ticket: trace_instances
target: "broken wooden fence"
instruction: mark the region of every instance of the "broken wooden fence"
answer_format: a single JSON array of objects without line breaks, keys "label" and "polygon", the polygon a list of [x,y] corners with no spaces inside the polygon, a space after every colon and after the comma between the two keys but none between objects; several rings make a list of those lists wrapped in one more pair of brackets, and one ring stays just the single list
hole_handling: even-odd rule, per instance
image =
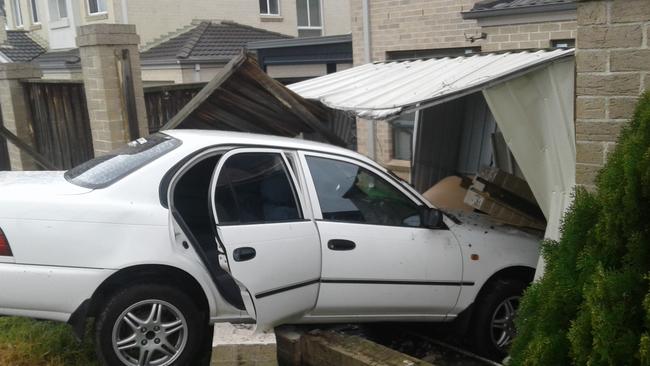
[{"label": "broken wooden fence", "polygon": [[207,83],[193,83],[189,84],[174,84],[158,86],[144,87],[144,96],[150,134],[158,131],[182,109]]},{"label": "broken wooden fence", "polygon": [[38,80],[25,80],[25,87],[31,111],[36,151],[47,158],[50,163],[58,169],[68,169],[94,157],[91,129],[83,82],[70,80]]}]

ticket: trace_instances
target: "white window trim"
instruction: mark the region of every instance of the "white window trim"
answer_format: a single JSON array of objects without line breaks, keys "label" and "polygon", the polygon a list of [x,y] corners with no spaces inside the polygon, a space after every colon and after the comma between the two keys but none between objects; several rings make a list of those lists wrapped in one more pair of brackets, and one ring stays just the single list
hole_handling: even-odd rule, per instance
[{"label": "white window trim", "polygon": [[276,0],[277,2],[277,6],[278,10],[277,14],[275,13],[270,13],[270,8],[271,10],[270,3],[273,0],[265,0],[267,4],[267,12],[265,13],[262,12],[262,9],[260,9],[260,16],[271,17],[277,17],[281,16],[281,0]]},{"label": "white window trim", "polygon": [[[30,14],[32,24],[36,25],[40,25],[41,23],[40,15],[38,11],[37,4],[37,0],[29,0]],[[34,19],[38,17],[38,20]],[[35,15],[37,16],[35,18],[34,14]]]},{"label": "white window trim", "polygon": [[[67,1],[64,1],[64,5],[66,6],[66,16],[61,18],[61,12],[59,6],[59,2],[60,1],[56,0],[52,3],[52,0],[48,0],[48,8],[50,20],[49,25],[49,29],[58,29],[67,27],[71,26],[68,18],[69,16],[67,6]],[[52,4],[54,4],[54,8],[53,9]],[[55,12],[53,15],[53,11]]]},{"label": "white window trim", "polygon": [[12,12],[14,26],[17,28],[23,28],[24,26],[24,22],[20,0],[12,0],[11,4],[12,6],[13,14]]},{"label": "white window trim", "polygon": [[311,16],[310,11],[309,0],[298,0],[306,3],[307,17],[307,18],[309,25],[307,26],[298,26],[299,31],[300,30],[321,30],[321,36],[325,35],[324,34],[324,28],[323,23],[324,25],[323,12],[323,1],[321,0],[317,0],[319,1],[320,13],[320,21],[321,25],[319,26],[312,26],[311,23]]},{"label": "white window trim", "polygon": [[[85,3],[87,11],[87,15],[92,16],[103,15],[108,14],[108,5],[106,2],[105,5],[107,8],[106,10],[95,12],[91,12],[91,10],[90,1],[93,1],[91,0],[85,0]],[[99,10],[99,1],[101,0],[93,0],[96,1],[97,3],[97,7]]]}]

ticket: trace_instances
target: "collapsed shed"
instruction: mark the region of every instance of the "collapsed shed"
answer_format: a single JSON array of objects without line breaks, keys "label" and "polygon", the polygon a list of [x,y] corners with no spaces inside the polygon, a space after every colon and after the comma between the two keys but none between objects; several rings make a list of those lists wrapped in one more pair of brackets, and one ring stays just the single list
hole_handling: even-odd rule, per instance
[{"label": "collapsed shed", "polygon": [[262,71],[255,60],[250,56],[243,53],[235,58],[168,122],[161,129],[214,129],[257,133],[291,137],[301,136],[305,138],[329,143],[354,149],[356,142],[356,120],[350,114],[325,107],[318,102],[306,100],[285,87]]},{"label": "collapsed shed", "polygon": [[521,176],[527,181],[541,210],[548,221],[545,236],[558,239],[560,218],[571,199],[570,195],[575,182],[575,134],[573,120],[574,50],[548,50],[483,54],[451,58],[441,58],[378,62],[290,85],[290,89],[308,100],[317,101],[330,108],[349,112],[368,120],[389,120],[406,113],[417,112],[412,160],[412,182],[421,192],[446,176],[456,173],[476,174],[482,166],[492,164],[502,169]]}]

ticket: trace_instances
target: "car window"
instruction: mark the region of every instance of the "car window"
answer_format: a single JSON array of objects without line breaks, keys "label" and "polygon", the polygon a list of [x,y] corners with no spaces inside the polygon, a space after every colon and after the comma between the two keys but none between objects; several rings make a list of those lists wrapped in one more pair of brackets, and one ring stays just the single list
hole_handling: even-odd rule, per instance
[{"label": "car window", "polygon": [[217,180],[215,195],[215,205],[218,219],[220,224],[242,224],[289,221],[302,219],[298,206],[295,192],[291,182],[281,154],[277,153],[241,153],[232,156],[224,163]]},{"label": "car window", "polygon": [[385,180],[374,173],[355,164],[319,157],[308,156],[307,161],[314,183],[317,195],[320,203],[322,215],[325,220],[384,225],[417,227],[421,226],[420,207],[395,187]]},{"label": "car window", "polygon": [[69,182],[86,188],[97,189],[109,186],[158,158],[170,152],[182,144],[181,141],[163,133],[157,133],[144,138],[139,139],[128,143],[126,147],[114,151],[86,162],[66,172],[65,177]]}]

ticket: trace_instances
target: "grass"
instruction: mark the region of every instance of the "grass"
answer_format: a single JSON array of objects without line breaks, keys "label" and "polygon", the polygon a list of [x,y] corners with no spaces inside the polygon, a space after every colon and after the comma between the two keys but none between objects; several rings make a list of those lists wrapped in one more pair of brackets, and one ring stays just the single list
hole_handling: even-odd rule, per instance
[{"label": "grass", "polygon": [[9,317],[0,317],[0,365],[23,366],[96,366],[94,347],[88,336],[82,345],[77,341],[68,325],[46,321],[38,321],[29,319]]}]

